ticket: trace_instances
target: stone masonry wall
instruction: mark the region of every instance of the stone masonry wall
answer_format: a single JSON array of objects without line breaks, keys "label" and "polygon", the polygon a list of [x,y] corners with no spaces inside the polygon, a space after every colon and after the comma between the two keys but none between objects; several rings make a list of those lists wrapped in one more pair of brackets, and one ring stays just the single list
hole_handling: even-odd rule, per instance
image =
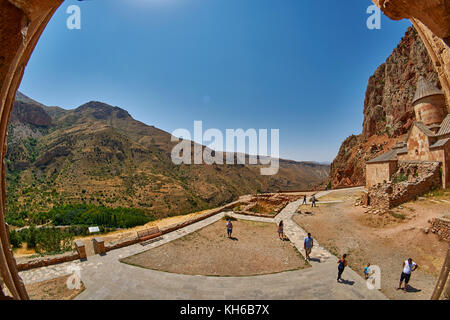
[{"label": "stone masonry wall", "polygon": [[387,182],[391,180],[391,175],[395,172],[396,168],[396,161],[390,161],[392,162],[375,163],[371,163],[366,165],[366,186],[369,188],[380,183]]},{"label": "stone masonry wall", "polygon": [[23,259],[17,259],[17,270],[21,271],[53,265],[62,263],[72,261],[79,259],[79,254],[74,251],[72,252],[67,252],[56,256],[40,257],[32,259],[24,259],[24,261],[20,261]]},{"label": "stone masonry wall", "polygon": [[446,215],[448,216],[438,217],[440,218],[434,218],[431,222],[432,229],[430,230],[434,233],[438,234],[438,235],[441,239],[445,241],[450,242],[450,215]]},{"label": "stone masonry wall", "polygon": [[440,187],[441,183],[440,162],[401,161],[398,161],[398,169],[391,179],[391,182],[381,183],[369,188],[368,195],[368,201],[370,206],[385,210],[389,209],[414,199],[418,196],[427,192],[431,189]]}]

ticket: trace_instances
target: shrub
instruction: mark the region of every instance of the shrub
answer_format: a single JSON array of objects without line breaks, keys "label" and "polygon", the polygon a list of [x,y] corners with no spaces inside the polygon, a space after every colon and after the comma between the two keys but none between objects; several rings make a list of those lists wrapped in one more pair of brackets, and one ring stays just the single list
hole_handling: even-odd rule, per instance
[{"label": "shrub", "polygon": [[405,181],[409,180],[408,179],[408,176],[407,176],[402,173],[398,174],[400,175],[394,177],[393,179],[393,183],[399,183]]},{"label": "shrub", "polygon": [[261,206],[257,204],[251,208],[250,207],[250,211],[255,213],[259,213],[264,211],[264,208]]},{"label": "shrub", "polygon": [[234,217],[226,215],[223,216],[225,217],[221,218],[226,221],[231,221],[229,220],[233,221],[237,221],[238,220]]},{"label": "shrub", "polygon": [[22,239],[19,233],[14,230],[13,229],[10,233],[10,242],[14,249],[15,248],[20,248],[22,245]]},{"label": "shrub", "polygon": [[394,217],[398,219],[403,220],[405,219],[405,215],[400,213],[398,213],[391,211],[390,214]]},{"label": "shrub", "polygon": [[55,253],[64,252],[72,249],[73,234],[63,231],[57,228],[43,228],[38,231],[37,237],[37,241],[36,252]]},{"label": "shrub", "polygon": [[27,248],[29,249],[33,249],[36,248],[37,240],[37,230],[34,225],[29,228],[24,230],[26,230],[27,231],[25,240],[27,244]]},{"label": "shrub", "polygon": [[85,204],[79,204],[77,205],[67,205],[54,208],[47,213],[48,216],[52,221],[54,225],[91,225],[102,226],[112,228],[129,228],[139,225],[143,225],[155,219],[147,214],[141,209],[116,207],[118,208],[113,208],[102,206],[97,206]]}]

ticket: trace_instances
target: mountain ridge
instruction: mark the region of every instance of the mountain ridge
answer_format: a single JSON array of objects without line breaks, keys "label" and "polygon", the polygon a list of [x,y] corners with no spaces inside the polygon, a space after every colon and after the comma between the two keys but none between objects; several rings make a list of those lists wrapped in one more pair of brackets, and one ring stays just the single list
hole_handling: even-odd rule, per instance
[{"label": "mountain ridge", "polygon": [[[48,107],[18,92],[11,116],[15,121],[11,122],[9,128],[7,160],[7,208],[13,211],[42,212],[59,205],[83,203],[98,205],[140,208],[158,217],[175,214],[182,214],[217,206],[234,200],[240,195],[262,191],[290,190],[307,189],[324,181],[328,177],[329,166],[316,163],[280,159],[280,169],[278,175],[267,177],[259,175],[260,166],[238,165],[174,165],[171,160],[171,150],[176,143],[171,141],[171,134],[133,119],[127,110],[97,101],[90,101],[74,109],[67,110],[59,107]],[[40,115],[30,119],[17,116],[19,110],[27,107]]]}]

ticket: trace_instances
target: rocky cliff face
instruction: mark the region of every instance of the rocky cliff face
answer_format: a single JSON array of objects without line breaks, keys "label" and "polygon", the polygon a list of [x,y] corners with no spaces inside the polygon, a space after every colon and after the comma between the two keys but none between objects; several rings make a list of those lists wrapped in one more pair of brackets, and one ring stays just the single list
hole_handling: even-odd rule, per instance
[{"label": "rocky cliff face", "polygon": [[40,106],[27,103],[21,101],[17,101],[14,106],[11,112],[10,119],[10,123],[24,123],[37,126],[43,127],[47,127],[51,125],[51,118]]},{"label": "rocky cliff face", "polygon": [[439,78],[433,67],[432,62],[422,41],[412,26],[407,31],[397,47],[383,64],[379,66],[373,75],[369,79],[364,102],[364,117],[362,134],[349,137],[343,143],[336,158],[331,165],[330,178],[333,187],[360,185],[365,184],[365,162],[377,156],[390,150],[395,143],[403,138],[410,128],[415,118],[412,102],[416,89],[416,84],[420,76],[424,76],[440,88]]}]

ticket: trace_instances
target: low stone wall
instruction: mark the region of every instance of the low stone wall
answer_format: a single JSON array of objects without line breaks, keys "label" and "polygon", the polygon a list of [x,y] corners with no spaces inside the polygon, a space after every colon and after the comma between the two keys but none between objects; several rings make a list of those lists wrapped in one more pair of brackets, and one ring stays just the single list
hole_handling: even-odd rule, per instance
[{"label": "low stone wall", "polygon": [[124,247],[135,244],[140,242],[140,241],[137,237],[132,239],[127,240],[123,240],[119,242],[116,242],[105,245],[106,252]]},{"label": "low stone wall", "polygon": [[[398,169],[392,178],[390,182],[377,184],[368,189],[368,205],[384,210],[392,208],[406,202],[410,201],[434,188],[438,188],[441,186],[440,163],[438,162],[412,161],[398,161]],[[407,179],[404,181],[400,180]]]},{"label": "low stone wall", "polygon": [[161,232],[164,234],[174,231],[192,224],[203,220],[219,213],[223,211],[232,209],[233,208],[241,203],[240,201],[236,201],[221,207],[214,209],[207,213],[196,218],[187,221],[182,223],[177,224],[164,228],[161,229]]},{"label": "low stone wall", "polygon": [[274,214],[258,213],[253,212],[249,211],[234,211],[234,213],[242,215],[252,216],[259,217],[269,218],[273,218],[279,213]]},{"label": "low stone wall", "polygon": [[[160,229],[162,234],[166,234],[177,230],[215,215],[225,210],[228,210],[240,204],[240,201],[236,201],[229,204],[212,210],[202,215],[190,220],[180,223],[176,224]],[[133,237],[117,242],[106,244],[106,251],[110,251],[131,245],[141,242],[141,240],[137,237]]]},{"label": "low stone wall", "polygon": [[445,241],[450,242],[450,215],[446,215],[448,216],[443,216],[438,218],[434,218],[431,222],[431,231],[439,236],[439,238]]},{"label": "low stone wall", "polygon": [[76,260],[80,258],[78,252],[69,252],[54,256],[44,257],[40,257],[33,259],[17,259],[17,265],[18,271],[22,271],[41,267],[53,265]]},{"label": "low stone wall", "polygon": [[[18,270],[21,271],[57,264],[80,259],[78,252],[68,252],[64,254],[46,257],[41,257],[33,259],[27,258],[16,258]],[[226,210],[231,209],[240,204],[240,201],[236,201],[221,207],[216,208],[200,216],[182,223],[177,224],[161,229],[162,235],[182,228],[205,219]],[[106,252],[124,247],[138,243],[142,241],[136,237],[131,237],[121,241],[107,244],[105,246]]]},{"label": "low stone wall", "polygon": [[[257,197],[253,196],[248,200],[241,203],[238,209],[233,208],[233,211],[237,214],[252,216],[269,218],[273,218],[283,210],[290,202],[298,200],[303,198],[303,196],[297,195],[292,195],[269,193],[264,194],[259,194]],[[256,212],[252,210],[258,205],[266,205],[268,204],[274,207],[273,208],[272,213],[268,213]]]}]

